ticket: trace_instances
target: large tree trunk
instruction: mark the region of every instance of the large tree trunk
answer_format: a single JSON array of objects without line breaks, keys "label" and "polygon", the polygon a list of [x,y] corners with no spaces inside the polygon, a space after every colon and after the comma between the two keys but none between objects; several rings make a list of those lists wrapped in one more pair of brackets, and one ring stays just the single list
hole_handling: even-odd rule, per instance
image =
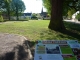
[{"label": "large tree trunk", "polygon": [[51,12],[51,17],[49,25],[49,29],[54,30],[58,30],[56,31],[61,30],[65,29],[63,22],[62,14],[63,8],[63,0],[51,0],[51,9],[52,7]]}]

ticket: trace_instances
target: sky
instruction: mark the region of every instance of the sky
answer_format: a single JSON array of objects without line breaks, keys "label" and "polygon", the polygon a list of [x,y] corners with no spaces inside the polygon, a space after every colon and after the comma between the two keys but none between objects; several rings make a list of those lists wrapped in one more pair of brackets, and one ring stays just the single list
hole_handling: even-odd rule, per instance
[{"label": "sky", "polygon": [[24,13],[30,12],[35,13],[41,13],[42,8],[43,6],[43,10],[45,13],[46,9],[45,9],[42,4],[42,0],[22,0],[24,3],[26,7],[26,11],[25,9]]}]

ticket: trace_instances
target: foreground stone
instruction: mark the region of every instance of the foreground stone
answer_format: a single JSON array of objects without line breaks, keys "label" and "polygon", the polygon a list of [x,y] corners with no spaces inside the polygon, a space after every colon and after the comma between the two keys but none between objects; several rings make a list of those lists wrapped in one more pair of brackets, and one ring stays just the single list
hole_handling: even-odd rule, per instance
[{"label": "foreground stone", "polygon": [[[0,33],[0,60],[33,60],[32,54],[29,45],[30,44],[29,41],[24,36],[20,36],[20,35],[8,34],[6,33],[6,34]],[[29,43],[29,44],[28,44]]]}]

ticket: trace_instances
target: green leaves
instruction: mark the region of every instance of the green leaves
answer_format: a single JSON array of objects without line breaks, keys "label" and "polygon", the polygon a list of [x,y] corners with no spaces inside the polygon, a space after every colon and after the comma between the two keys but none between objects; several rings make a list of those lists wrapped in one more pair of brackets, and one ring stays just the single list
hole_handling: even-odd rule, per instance
[{"label": "green leaves", "polygon": [[49,14],[51,14],[51,4],[50,0],[42,0],[43,2],[44,7],[46,8]]},{"label": "green leaves", "polygon": [[18,13],[20,13],[24,11],[26,9],[24,4],[22,0],[12,0],[11,5],[12,12],[13,11],[17,11],[15,10],[18,9]]},{"label": "green leaves", "polygon": [[[68,11],[72,9],[73,9],[77,10],[75,11],[80,10],[80,0],[64,0],[63,7],[63,15],[67,15]],[[51,0],[42,0],[43,2],[44,7],[45,7],[50,15],[51,12]],[[52,3],[53,3],[53,2],[52,1]]]}]

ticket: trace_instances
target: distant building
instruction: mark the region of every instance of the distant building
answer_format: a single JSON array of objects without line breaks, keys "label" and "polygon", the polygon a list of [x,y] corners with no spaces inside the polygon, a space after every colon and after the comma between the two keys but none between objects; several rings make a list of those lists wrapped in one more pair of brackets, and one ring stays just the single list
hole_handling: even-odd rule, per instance
[{"label": "distant building", "polygon": [[31,19],[32,13],[22,13],[22,15],[21,16],[25,18],[27,17]]},{"label": "distant building", "polygon": [[46,19],[50,19],[49,15],[48,14],[48,13],[43,11],[43,6],[40,14],[42,16],[43,20]]},{"label": "distant building", "polygon": [[[25,19],[28,17],[30,19],[31,19],[32,13],[22,13],[19,17],[20,20]],[[11,19],[16,20],[16,16],[11,16]]]}]

